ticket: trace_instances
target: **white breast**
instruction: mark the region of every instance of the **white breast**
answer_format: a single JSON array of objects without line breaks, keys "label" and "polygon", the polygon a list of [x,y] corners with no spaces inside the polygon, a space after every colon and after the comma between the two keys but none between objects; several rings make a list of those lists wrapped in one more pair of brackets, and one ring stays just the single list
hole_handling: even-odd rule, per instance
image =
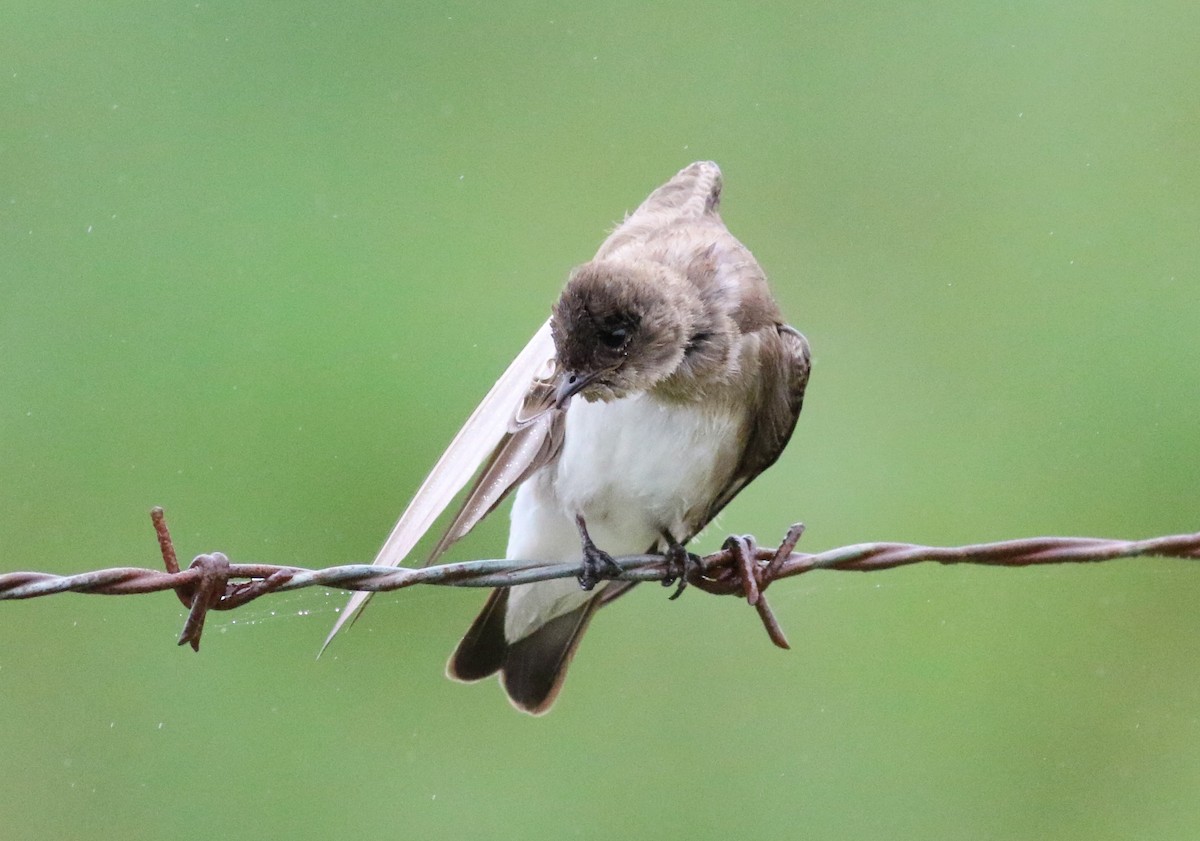
[{"label": "white breast", "polygon": [[[525,482],[516,492],[507,554],[509,558],[569,562],[581,559],[580,538],[574,521],[581,514],[597,547],[615,556],[645,552],[661,539],[663,529],[680,539],[690,536],[698,512],[705,510],[726,485],[740,455],[741,421],[730,412],[664,402],[642,395],[606,403],[587,403],[577,398],[567,412],[564,448],[558,459]],[[517,640],[551,617],[571,611],[591,597],[572,578],[512,588],[506,620],[506,637]]]},{"label": "white breast", "polygon": [[668,403],[644,394],[608,403],[579,401],[568,412],[564,449],[555,467],[554,493],[565,514],[582,514],[599,546],[614,554],[646,551],[665,529],[682,539],[692,528],[685,522],[689,511],[707,506],[725,485],[737,458],[740,433],[737,421],[730,413],[690,404]]}]

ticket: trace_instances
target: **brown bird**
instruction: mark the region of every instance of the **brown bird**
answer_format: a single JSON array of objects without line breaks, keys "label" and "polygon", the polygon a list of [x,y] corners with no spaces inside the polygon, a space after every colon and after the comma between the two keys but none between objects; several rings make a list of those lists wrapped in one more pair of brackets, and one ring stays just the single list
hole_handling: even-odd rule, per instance
[{"label": "brown bird", "polygon": [[[809,374],[810,356],[806,338],[785,323],[755,258],[726,228],[717,211],[722,182],[717,164],[697,161],[656,190],[612,232],[592,260],[574,269],[550,317],[489,393],[439,460],[374,562],[397,566],[487,457],[471,492],[429,560],[435,559],[515,490],[507,558],[561,563],[583,560],[579,581],[555,580],[494,590],[448,662],[448,676],[471,682],[497,673],[513,705],[534,715],[548,711],[560,689],[568,666],[596,609],[629,589],[630,583],[603,579],[612,555],[667,551],[673,558],[736,494],[778,458],[794,430]],[[368,593],[355,594],[328,639],[365,603]]]}]

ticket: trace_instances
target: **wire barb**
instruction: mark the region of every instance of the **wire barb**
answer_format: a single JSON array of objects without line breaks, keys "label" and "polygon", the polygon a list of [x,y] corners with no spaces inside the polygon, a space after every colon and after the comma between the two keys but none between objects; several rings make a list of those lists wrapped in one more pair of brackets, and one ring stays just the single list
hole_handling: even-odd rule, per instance
[{"label": "wire barb", "polygon": [[229,570],[230,564],[228,558],[222,553],[199,555],[192,563],[190,568],[199,569],[199,580],[192,587],[176,589],[176,593],[182,601],[186,599],[185,589],[191,591],[190,597],[189,614],[178,641],[179,645],[190,644],[194,651],[198,651],[205,620],[209,608],[219,605],[228,587]]},{"label": "wire barb", "polygon": [[[547,564],[514,559],[466,561],[419,568],[392,567],[363,564],[313,569],[291,566],[233,563],[221,552],[199,555],[187,569],[181,569],[161,507],[150,512],[166,572],[132,567],[119,567],[65,576],[39,572],[0,573],[0,601],[26,599],[67,592],[119,595],[173,590],[189,612],[178,642],[198,650],[205,619],[209,610],[232,610],[269,593],[319,586],[370,592],[392,591],[421,584],[493,588],[578,576],[580,564]],[[1200,560],[1200,533],[1171,535],[1136,541],[1071,537],[1040,537],[958,547],[936,547],[896,543],[862,543],[811,554],[794,552],[805,527],[793,525],[777,548],[759,548],[752,536],[728,538],[721,550],[687,565],[687,583],[711,594],[743,596],[755,608],[773,644],[786,649],[788,642],[767,603],[764,592],[776,580],[818,570],[875,571],[924,562],[1017,567],[1042,564],[1083,563],[1152,556]],[[615,558],[612,579],[627,581],[658,581],[679,571],[663,555],[647,554]]]}]

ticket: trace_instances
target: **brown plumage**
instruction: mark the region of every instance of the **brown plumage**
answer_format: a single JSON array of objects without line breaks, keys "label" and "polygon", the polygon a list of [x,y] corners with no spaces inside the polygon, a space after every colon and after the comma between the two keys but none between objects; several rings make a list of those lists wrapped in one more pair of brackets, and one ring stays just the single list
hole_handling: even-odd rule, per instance
[{"label": "brown plumage", "polygon": [[[516,489],[507,557],[552,562],[576,561],[582,556],[574,519],[582,517],[598,547],[614,555],[663,550],[669,541],[688,542],[744,487],[778,458],[795,427],[809,373],[809,349],[802,335],[785,324],[755,258],[726,229],[718,213],[722,174],[714,163],[698,161],[653,192],[604,242],[593,260],[574,270],[545,325],[458,435],[397,526],[376,563],[399,563],[425,528],[429,512],[448,503],[447,490],[461,482],[481,440],[496,444],[457,517],[435,550],[434,558]],[[448,662],[448,675],[470,682],[497,673],[513,705],[532,714],[544,713],[554,701],[579,642],[597,608],[628,590],[629,584],[607,581],[586,592],[572,581],[553,581],[495,590]]]}]

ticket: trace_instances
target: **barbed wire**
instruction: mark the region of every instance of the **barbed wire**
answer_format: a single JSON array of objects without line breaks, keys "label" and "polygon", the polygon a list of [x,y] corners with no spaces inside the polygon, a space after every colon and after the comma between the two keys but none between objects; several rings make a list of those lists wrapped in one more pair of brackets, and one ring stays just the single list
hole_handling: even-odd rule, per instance
[{"label": "barbed wire", "polygon": [[[1200,532],[1131,541],[1099,538],[1043,537],[952,547],[937,547],[888,542],[858,543],[814,554],[794,552],[804,525],[793,525],[776,548],[759,547],[752,536],[729,537],[720,551],[701,557],[690,554],[680,568],[680,560],[655,553],[615,557],[616,568],[602,577],[628,582],[661,581],[665,586],[679,580],[673,599],[688,584],[711,594],[743,596],[755,607],[773,643],[785,649],[789,646],[767,603],[764,592],[773,581],[822,569],[867,572],[926,562],[945,564],[977,564],[1006,567],[1068,563],[1088,563],[1147,556],[1200,560]],[[66,592],[123,595],[173,590],[189,612],[178,642],[198,649],[208,610],[231,610],[270,593],[322,586],[352,591],[391,591],[419,585],[495,588],[579,576],[581,566],[506,559],[465,561],[418,568],[391,567],[357,564],[312,569],[295,566],[233,563],[220,551],[197,556],[188,568],[181,570],[162,508],[154,508],[151,514],[166,572],[136,567],[118,567],[64,576],[41,572],[0,573],[0,600],[28,599]]]}]

